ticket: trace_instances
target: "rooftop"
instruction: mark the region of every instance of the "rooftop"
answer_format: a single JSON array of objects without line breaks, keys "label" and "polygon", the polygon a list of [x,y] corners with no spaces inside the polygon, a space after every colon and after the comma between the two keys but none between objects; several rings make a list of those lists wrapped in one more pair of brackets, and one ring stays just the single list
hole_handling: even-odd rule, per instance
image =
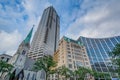
[{"label": "rooftop", "polygon": [[65,36],[63,36],[63,39],[68,42],[72,42],[78,44],[78,45],[83,46],[83,45],[84,44],[79,41],[71,39]]}]

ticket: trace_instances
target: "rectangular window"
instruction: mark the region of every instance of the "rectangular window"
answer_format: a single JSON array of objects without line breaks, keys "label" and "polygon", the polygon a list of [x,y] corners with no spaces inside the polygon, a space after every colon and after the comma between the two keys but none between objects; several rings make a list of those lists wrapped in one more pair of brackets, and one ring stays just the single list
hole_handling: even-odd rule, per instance
[{"label": "rectangular window", "polygon": [[89,65],[88,61],[87,63],[86,61],[86,65]]},{"label": "rectangular window", "polygon": [[89,59],[85,58],[85,62],[86,61]]},{"label": "rectangular window", "polygon": [[72,62],[72,60],[70,59],[67,60],[70,62]]},{"label": "rectangular window", "polygon": [[71,57],[71,55],[68,55],[68,57]]},{"label": "rectangular window", "polygon": [[84,57],[87,57],[85,54]]},{"label": "rectangular window", "polygon": [[72,68],[72,64],[68,64],[68,67],[71,68]]},{"label": "rectangular window", "polygon": [[70,53],[70,51],[67,52]]}]

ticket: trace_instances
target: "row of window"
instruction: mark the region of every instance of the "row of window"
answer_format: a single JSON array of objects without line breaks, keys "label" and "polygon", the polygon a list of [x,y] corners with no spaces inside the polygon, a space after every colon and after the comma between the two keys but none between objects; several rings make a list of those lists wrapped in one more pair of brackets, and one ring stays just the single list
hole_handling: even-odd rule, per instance
[{"label": "row of window", "polygon": [[[87,49],[88,56],[90,57],[90,61],[92,65],[93,63],[94,67],[93,68],[98,71],[105,71],[105,69],[101,67],[106,67],[107,68],[106,60],[107,62],[109,59],[109,54],[108,54],[111,50],[112,52],[113,47],[114,49],[115,44],[120,43],[120,37],[109,38],[103,39],[94,39],[86,38],[82,37],[81,40],[85,45]],[[106,62],[103,64],[101,64],[101,62]],[[97,68],[98,66],[102,69]],[[97,63],[98,63],[98,65],[94,64]]]}]

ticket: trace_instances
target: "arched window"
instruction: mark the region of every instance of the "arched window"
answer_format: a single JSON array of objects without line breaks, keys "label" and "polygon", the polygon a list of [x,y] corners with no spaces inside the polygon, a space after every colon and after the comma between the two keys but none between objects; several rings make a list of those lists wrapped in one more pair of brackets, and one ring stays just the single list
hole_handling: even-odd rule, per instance
[{"label": "arched window", "polygon": [[24,56],[26,52],[24,49],[22,53]]},{"label": "arched window", "polygon": [[27,80],[29,80],[30,73],[28,73],[27,78]]},{"label": "arched window", "polygon": [[32,80],[35,80],[35,75],[33,73]]}]

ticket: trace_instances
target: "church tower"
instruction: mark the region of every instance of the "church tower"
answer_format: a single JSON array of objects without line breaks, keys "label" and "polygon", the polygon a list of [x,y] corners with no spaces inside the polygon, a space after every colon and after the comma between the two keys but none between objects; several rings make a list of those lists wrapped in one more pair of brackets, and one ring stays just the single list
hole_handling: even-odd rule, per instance
[{"label": "church tower", "polygon": [[30,48],[30,40],[32,35],[33,29],[34,28],[32,28],[27,36],[22,42],[19,46],[18,49],[14,55],[10,60],[8,63],[9,63],[20,68],[24,68],[25,65],[24,64],[26,63],[26,59],[28,59],[27,54]]}]

